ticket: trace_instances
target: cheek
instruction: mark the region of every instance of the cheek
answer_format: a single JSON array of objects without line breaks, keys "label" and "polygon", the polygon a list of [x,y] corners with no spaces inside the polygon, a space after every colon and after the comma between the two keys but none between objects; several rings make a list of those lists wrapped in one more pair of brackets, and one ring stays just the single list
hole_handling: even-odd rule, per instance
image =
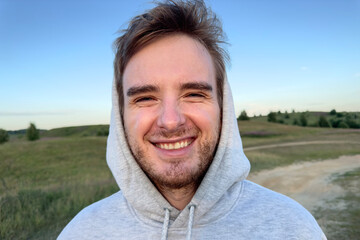
[{"label": "cheek", "polygon": [[188,111],[188,115],[189,117],[194,123],[203,133],[212,134],[216,134],[219,130],[221,124],[220,123],[220,110],[218,106],[219,105],[210,105],[206,106],[200,106],[194,107]]},{"label": "cheek", "polygon": [[146,110],[141,109],[139,110],[132,110],[124,111],[124,121],[125,129],[129,137],[137,139],[142,139],[145,135],[151,128],[154,122],[154,113],[152,113]]}]

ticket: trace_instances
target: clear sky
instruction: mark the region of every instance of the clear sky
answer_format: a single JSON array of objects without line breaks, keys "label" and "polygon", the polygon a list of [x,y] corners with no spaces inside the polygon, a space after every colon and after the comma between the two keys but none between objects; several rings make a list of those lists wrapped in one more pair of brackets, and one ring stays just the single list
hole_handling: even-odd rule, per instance
[{"label": "clear sky", "polygon": [[[125,27],[130,18],[153,6],[149,1],[127,1],[43,0],[0,0],[0,128],[11,130],[27,128],[30,122],[34,122],[38,128],[47,129],[58,127],[94,124],[109,124],[111,108],[111,87],[113,76],[113,56],[112,43],[118,35],[117,31]],[[227,49],[231,57],[231,63],[228,67],[228,77],[232,88],[237,113],[244,109],[250,115],[266,114],[270,111],[306,111],[329,111],[334,108],[338,111],[360,111],[360,0],[232,0],[206,0],[206,2],[221,19],[230,44]]]}]

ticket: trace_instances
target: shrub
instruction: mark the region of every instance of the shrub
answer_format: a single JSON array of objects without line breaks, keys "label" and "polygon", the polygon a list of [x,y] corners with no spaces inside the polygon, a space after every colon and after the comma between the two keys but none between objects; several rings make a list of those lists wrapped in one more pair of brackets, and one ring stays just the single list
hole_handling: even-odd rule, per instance
[{"label": "shrub", "polygon": [[344,117],[344,114],[342,113],[338,113],[340,112],[336,113],[336,115],[339,119],[340,118]]},{"label": "shrub", "polygon": [[288,119],[290,118],[290,116],[288,112],[286,110],[285,113],[285,118]]},{"label": "shrub", "polygon": [[335,109],[334,109],[330,111],[330,115],[336,115],[337,113]]},{"label": "shrub", "polygon": [[300,125],[298,119],[295,118],[293,121],[293,125]]},{"label": "shrub", "polygon": [[330,127],[330,123],[328,121],[324,116],[320,116],[318,122],[319,127]]},{"label": "shrub", "polygon": [[267,115],[268,119],[267,117],[268,122],[277,122],[276,117],[276,113],[275,112],[271,112]]},{"label": "shrub", "polygon": [[300,120],[301,126],[307,126],[308,123],[307,120],[305,113],[302,113],[300,116]]},{"label": "shrub", "polygon": [[338,128],[340,123],[343,122],[342,119],[332,119],[331,118],[330,123],[333,128]]},{"label": "shrub", "polygon": [[31,123],[30,124],[30,125],[27,130],[26,133],[27,139],[30,141],[34,141],[40,138],[39,134],[39,130],[36,128],[35,124]]},{"label": "shrub", "polygon": [[245,110],[243,111],[242,111],[238,118],[238,120],[242,121],[247,120],[249,120],[250,119],[247,114]]},{"label": "shrub", "polygon": [[338,128],[349,128],[349,127],[345,122],[341,121],[338,126]]},{"label": "shrub", "polygon": [[7,131],[3,129],[0,129],[0,144],[7,142],[9,139],[9,135]]},{"label": "shrub", "polygon": [[346,119],[346,123],[349,127],[350,128],[360,128],[360,124],[358,124],[355,120],[351,119]]}]

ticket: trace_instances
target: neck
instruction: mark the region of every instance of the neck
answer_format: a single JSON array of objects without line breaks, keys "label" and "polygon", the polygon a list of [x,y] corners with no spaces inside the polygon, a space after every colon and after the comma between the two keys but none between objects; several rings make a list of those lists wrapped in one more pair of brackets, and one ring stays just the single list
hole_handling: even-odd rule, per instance
[{"label": "neck", "polygon": [[178,189],[174,189],[161,186],[157,186],[162,195],[163,195],[172,206],[179,210],[183,210],[188,204],[190,202],[196,191],[197,187],[195,184],[191,184],[191,186],[186,186]]}]

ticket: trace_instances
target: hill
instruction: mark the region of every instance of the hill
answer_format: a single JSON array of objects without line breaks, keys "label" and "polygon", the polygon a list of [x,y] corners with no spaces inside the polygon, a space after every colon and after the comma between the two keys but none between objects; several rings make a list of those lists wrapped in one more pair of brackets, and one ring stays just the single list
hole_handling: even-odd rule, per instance
[{"label": "hill", "polygon": [[42,137],[75,137],[80,136],[78,137],[95,136],[107,136],[109,132],[109,125],[89,125],[87,126],[79,126],[71,127],[57,128],[42,132]]}]

